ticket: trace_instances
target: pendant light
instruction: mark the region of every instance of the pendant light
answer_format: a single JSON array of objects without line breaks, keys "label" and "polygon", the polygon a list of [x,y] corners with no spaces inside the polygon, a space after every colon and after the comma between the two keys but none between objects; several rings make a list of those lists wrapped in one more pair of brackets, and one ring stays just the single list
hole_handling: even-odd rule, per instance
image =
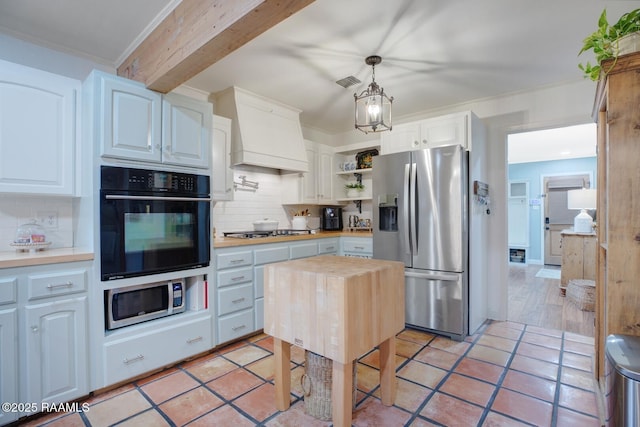
[{"label": "pendant light", "polygon": [[365,133],[374,132],[380,132],[392,129],[391,116],[391,110],[393,97],[389,97],[384,93],[384,89],[379,86],[375,81],[375,66],[381,63],[382,57],[374,55],[366,58],[364,62],[372,67],[372,81],[367,88],[359,95],[354,93],[355,103],[355,128],[360,130]]}]

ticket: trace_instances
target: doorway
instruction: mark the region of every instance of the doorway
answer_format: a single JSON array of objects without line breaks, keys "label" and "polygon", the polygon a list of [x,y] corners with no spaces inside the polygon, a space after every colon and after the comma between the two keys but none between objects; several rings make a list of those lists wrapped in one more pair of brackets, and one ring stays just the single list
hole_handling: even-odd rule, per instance
[{"label": "doorway", "polygon": [[544,217],[544,231],[543,235],[544,243],[544,265],[550,265],[561,266],[562,254],[561,232],[566,229],[573,227],[573,220],[577,213],[573,210],[568,209],[567,200],[567,191],[575,189],[590,188],[590,174],[585,173],[570,175],[551,175],[543,176]]}]

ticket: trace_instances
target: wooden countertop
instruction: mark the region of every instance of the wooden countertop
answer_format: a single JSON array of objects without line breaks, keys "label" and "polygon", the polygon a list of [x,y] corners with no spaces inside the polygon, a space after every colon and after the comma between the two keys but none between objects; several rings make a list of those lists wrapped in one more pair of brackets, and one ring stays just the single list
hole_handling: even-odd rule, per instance
[{"label": "wooden countertop", "polygon": [[94,252],[85,248],[59,248],[33,252],[20,252],[16,251],[6,252],[0,252],[0,269],[41,265],[70,262],[92,260],[94,259]]},{"label": "wooden countertop", "polygon": [[371,237],[374,235],[370,232],[325,231],[318,231],[317,233],[311,234],[288,236],[278,236],[249,239],[218,237],[214,239],[214,248],[220,248],[272,243],[296,241],[305,240],[336,237]]}]

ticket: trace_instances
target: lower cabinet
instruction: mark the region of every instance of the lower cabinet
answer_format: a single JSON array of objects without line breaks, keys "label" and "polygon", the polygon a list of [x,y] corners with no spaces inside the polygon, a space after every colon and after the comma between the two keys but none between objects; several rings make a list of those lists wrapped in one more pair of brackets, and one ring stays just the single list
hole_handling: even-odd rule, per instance
[{"label": "lower cabinet", "polygon": [[63,403],[89,394],[88,298],[87,291],[92,263],[88,261],[4,269],[0,270],[0,400],[6,403],[21,404],[22,412],[0,412],[0,424],[4,424],[39,411],[41,402]]},{"label": "lower cabinet", "polygon": [[373,256],[372,238],[368,237],[342,237],[341,240],[341,249],[340,254],[344,256],[358,257],[365,258],[372,258]]},{"label": "lower cabinet", "polygon": [[160,326],[150,331],[105,343],[104,347],[105,377],[107,384],[113,384],[134,377],[170,364],[192,355],[207,351],[213,347],[211,337],[211,316],[205,316],[175,324],[175,318],[169,319],[164,326]]},{"label": "lower cabinet", "polygon": [[[13,307],[8,309],[0,310],[0,347],[1,351],[0,360],[0,401],[4,403],[19,403],[18,392],[18,359],[17,308]],[[18,412],[4,411],[0,411],[0,425],[15,421],[19,416]],[[0,282],[0,289],[4,288],[4,284]]]},{"label": "lower cabinet", "polygon": [[88,375],[87,310],[87,296],[73,298],[35,304],[30,304],[25,307],[25,326],[26,336],[20,337],[26,340],[25,358],[27,367],[23,402],[65,402],[87,394],[89,385]]},{"label": "lower cabinet", "polygon": [[272,263],[314,256],[321,254],[338,254],[340,246],[338,238],[313,239],[290,242],[261,244],[238,247],[215,249],[216,281],[217,320],[218,328],[218,340],[216,344],[222,344],[263,329],[264,325],[264,265]]}]

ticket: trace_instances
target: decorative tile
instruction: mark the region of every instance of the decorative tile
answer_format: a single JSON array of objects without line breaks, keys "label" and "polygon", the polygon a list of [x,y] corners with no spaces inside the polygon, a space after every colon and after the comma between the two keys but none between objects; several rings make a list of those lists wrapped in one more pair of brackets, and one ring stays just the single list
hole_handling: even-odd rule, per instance
[{"label": "decorative tile", "polygon": [[435,393],[429,400],[420,414],[439,423],[449,426],[473,426],[477,425],[483,412],[483,408],[471,404],[455,398],[439,393]]},{"label": "decorative tile", "polygon": [[523,342],[517,347],[516,353],[525,356],[553,363],[559,363],[560,354],[560,350],[555,349]]},{"label": "decorative tile", "polygon": [[461,399],[484,407],[486,406],[495,390],[495,386],[481,381],[456,374],[453,374],[448,377],[446,381],[439,389],[439,391],[452,395]]},{"label": "decorative tile", "polygon": [[177,395],[192,389],[200,385],[197,381],[182,371],[178,371],[149,383],[139,388],[155,403],[159,404]]},{"label": "decorative tile", "polygon": [[138,390],[132,390],[103,401],[91,406],[85,414],[91,424],[97,426],[102,426],[111,425],[128,418],[133,415],[148,409],[151,407],[150,403],[146,400]]},{"label": "decorative tile", "polygon": [[492,410],[538,426],[547,426],[551,425],[553,406],[551,403],[545,402],[529,396],[505,389],[500,389],[491,407]]},{"label": "decorative tile", "polygon": [[419,384],[433,389],[437,386],[447,373],[447,371],[422,363],[414,361],[409,361],[406,365],[397,372],[397,377],[401,377]]},{"label": "decorative tile", "polygon": [[526,329],[527,333],[531,333],[549,336],[552,337],[560,338],[563,336],[563,332],[560,330],[551,329],[543,328],[537,326],[527,325]]},{"label": "decorative tile", "polygon": [[204,387],[200,387],[195,389],[174,398],[160,405],[159,409],[165,414],[177,425],[183,425],[192,420],[222,405],[224,402]]},{"label": "decorative tile", "polygon": [[467,376],[472,377],[495,384],[497,384],[505,368],[486,362],[465,357],[460,362],[457,366],[454,371]]},{"label": "decorative tile", "polygon": [[490,324],[487,328],[484,335],[491,335],[506,338],[513,340],[517,340],[521,337],[522,333],[522,329],[517,329],[507,326],[503,324]]},{"label": "decorative tile", "polygon": [[588,356],[594,355],[595,351],[594,344],[588,344],[580,342],[567,340],[565,338],[564,345],[564,351],[569,352],[576,353]]},{"label": "decorative tile", "polygon": [[264,383],[261,379],[244,369],[239,368],[223,376],[212,381],[206,384],[209,388],[221,396],[225,399],[230,401]]},{"label": "decorative tile", "polygon": [[552,381],[528,374],[513,370],[509,370],[506,375],[502,383],[502,387],[510,389],[543,400],[550,402],[554,401],[556,386],[556,381]]},{"label": "decorative tile", "polygon": [[367,393],[372,390],[380,384],[380,375],[379,370],[372,368],[361,363],[357,363],[357,388]]}]

